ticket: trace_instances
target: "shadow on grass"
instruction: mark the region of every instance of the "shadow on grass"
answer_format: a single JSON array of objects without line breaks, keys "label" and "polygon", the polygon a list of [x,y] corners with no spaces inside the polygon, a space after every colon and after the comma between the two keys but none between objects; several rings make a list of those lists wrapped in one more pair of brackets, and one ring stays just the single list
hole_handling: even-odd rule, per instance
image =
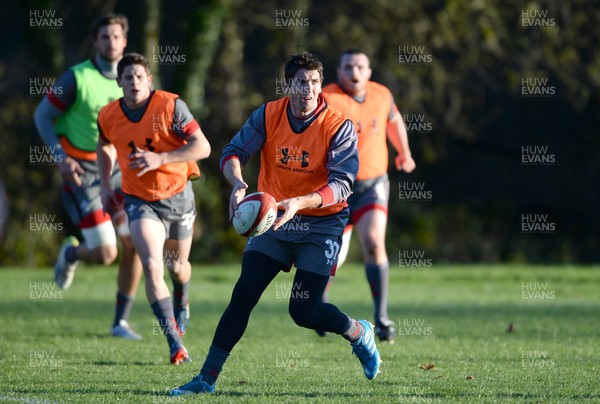
[{"label": "shadow on grass", "polygon": [[111,366],[109,367],[118,366],[127,366],[125,367],[134,366],[142,366],[144,367],[149,366],[155,366],[158,364],[154,362],[131,361],[118,362],[116,361],[94,361],[90,363],[97,366]]}]

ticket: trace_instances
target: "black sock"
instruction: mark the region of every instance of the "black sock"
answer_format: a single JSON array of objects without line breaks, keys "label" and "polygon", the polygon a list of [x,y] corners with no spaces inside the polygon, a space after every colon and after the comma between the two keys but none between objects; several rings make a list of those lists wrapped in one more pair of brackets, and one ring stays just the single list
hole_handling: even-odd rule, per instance
[{"label": "black sock", "polygon": [[134,301],[134,297],[123,294],[118,291],[117,296],[113,326],[119,325],[120,321],[123,320],[128,321],[129,314],[131,310]]},{"label": "black sock", "polygon": [[230,353],[219,348],[214,346],[210,346],[208,354],[200,372],[204,381],[211,385],[216,381],[221,371],[224,364],[228,357],[229,357]]},{"label": "black sock", "polygon": [[171,350],[176,346],[183,346],[177,328],[176,321],[175,321],[172,303],[170,298],[164,298],[151,304],[151,307],[158,321],[163,333],[166,337]]},{"label": "black sock", "polygon": [[76,261],[77,261],[76,250],[77,248],[78,247],[70,245],[65,252],[65,257],[67,261],[67,262],[72,263]]}]

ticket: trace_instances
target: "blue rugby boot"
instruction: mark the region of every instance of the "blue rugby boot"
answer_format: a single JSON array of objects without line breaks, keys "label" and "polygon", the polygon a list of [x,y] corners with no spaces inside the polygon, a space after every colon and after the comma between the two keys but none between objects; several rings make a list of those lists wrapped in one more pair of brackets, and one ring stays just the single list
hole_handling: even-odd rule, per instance
[{"label": "blue rugby boot", "polygon": [[353,353],[357,356],[360,361],[367,379],[373,380],[379,372],[379,367],[381,362],[380,355],[375,342],[373,325],[367,320],[359,320],[359,322],[364,328],[364,334],[356,341],[351,344]]},{"label": "blue rugby boot", "polygon": [[216,380],[211,386],[201,378],[203,377],[199,374],[193,378],[190,382],[179,387],[174,389],[170,392],[170,396],[180,396],[198,394],[202,394],[206,393],[213,394],[216,386]]}]

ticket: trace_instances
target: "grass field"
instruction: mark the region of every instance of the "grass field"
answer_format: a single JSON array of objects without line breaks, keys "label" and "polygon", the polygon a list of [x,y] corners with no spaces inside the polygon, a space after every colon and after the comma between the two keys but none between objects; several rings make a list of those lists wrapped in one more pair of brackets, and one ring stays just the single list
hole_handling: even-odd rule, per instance
[{"label": "grass field", "polygon": [[[144,338],[140,343],[112,338],[107,334],[112,319],[115,288],[115,269],[81,267],[71,289],[63,293],[54,287],[50,270],[0,269],[0,402],[130,402],[163,403],[192,401],[231,402],[400,402],[600,402],[600,268],[501,266],[394,268],[391,275],[390,316],[397,324],[399,335],[395,344],[378,344],[383,360],[380,375],[373,381],[367,381],[347,342],[338,336],[318,337],[314,331],[298,328],[287,315],[287,295],[293,277],[282,273],[264,294],[251,319],[247,332],[232,354],[221,375],[215,397],[169,398],[167,391],[189,380],[200,368],[209,347],[216,324],[227,303],[239,270],[236,266],[195,267],[191,290],[192,320],[184,342],[195,362],[177,367],[169,365],[167,343],[158,332],[141,287],[129,321]],[[353,317],[372,319],[372,306],[361,266],[350,264],[341,270],[331,290],[331,300]]]}]

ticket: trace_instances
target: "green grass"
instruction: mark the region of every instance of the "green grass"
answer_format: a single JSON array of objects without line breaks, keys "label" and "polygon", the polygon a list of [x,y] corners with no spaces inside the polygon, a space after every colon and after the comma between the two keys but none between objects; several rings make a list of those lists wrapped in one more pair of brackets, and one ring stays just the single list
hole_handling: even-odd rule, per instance
[{"label": "green grass", "polygon": [[[123,341],[107,336],[114,309],[115,269],[81,267],[71,289],[61,294],[55,289],[36,301],[36,288],[53,288],[51,270],[0,269],[0,402],[139,402],[164,403],[206,400],[213,402],[384,402],[600,402],[600,315],[600,268],[501,266],[437,267],[392,269],[389,312],[400,333],[395,345],[378,344],[384,362],[379,377],[367,382],[357,359],[351,355],[347,342],[337,335],[320,338],[312,331],[295,326],[287,313],[287,301],[278,297],[276,287],[288,287],[293,276],[281,273],[266,291],[251,318],[246,334],[233,352],[222,373],[215,397],[169,398],[166,391],[188,381],[201,367],[219,318],[226,305],[239,269],[235,266],[195,267],[191,289],[192,321],[184,341],[195,362],[177,367],[170,366],[165,338],[157,334],[150,309],[141,287],[129,321],[144,338],[141,342]],[[342,267],[331,290],[331,300],[353,317],[372,319],[372,305],[362,269],[357,265]],[[523,299],[524,284],[538,288],[529,294],[536,299]],[[421,370],[420,365],[435,364],[431,370]],[[506,332],[510,322],[514,324],[514,332]],[[542,282],[546,293],[540,293]]]}]

